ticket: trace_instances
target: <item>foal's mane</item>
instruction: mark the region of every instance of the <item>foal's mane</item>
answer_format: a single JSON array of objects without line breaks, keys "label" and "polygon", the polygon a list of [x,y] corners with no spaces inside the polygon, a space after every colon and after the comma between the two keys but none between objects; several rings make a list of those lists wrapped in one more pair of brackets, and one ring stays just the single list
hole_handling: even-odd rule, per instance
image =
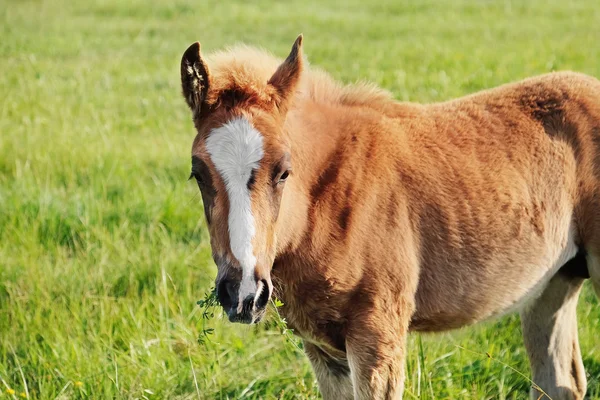
[{"label": "foal's mane", "polygon": [[[267,88],[268,82],[271,77],[283,60],[276,57],[265,50],[245,45],[236,45],[225,50],[216,52],[207,57],[211,73],[210,78],[211,86],[206,101],[210,104],[214,104],[224,92],[236,92],[255,99],[260,102],[270,102],[270,97]],[[393,99],[388,92],[372,84],[361,82],[349,85],[344,85],[336,81],[325,71],[310,66],[308,62],[304,59],[304,68],[298,88],[298,96],[306,98],[318,103],[347,106],[366,106],[374,108],[390,103]]]}]

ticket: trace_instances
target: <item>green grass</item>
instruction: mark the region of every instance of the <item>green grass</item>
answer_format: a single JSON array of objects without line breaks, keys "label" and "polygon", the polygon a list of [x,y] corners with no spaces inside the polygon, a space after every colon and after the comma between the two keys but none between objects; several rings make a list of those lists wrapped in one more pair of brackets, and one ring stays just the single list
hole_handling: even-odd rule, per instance
[{"label": "green grass", "polygon": [[[318,398],[318,393],[308,361],[276,328],[265,324],[253,327],[230,325],[218,317],[206,323],[216,331],[205,344],[197,343],[205,324],[196,303],[211,286],[215,273],[196,184],[188,182],[190,145],[194,135],[191,119],[179,91],[179,59],[188,44],[200,39],[206,52],[240,41],[260,45],[284,57],[298,33],[305,33],[305,50],[312,64],[325,68],[342,81],[371,80],[391,90],[398,99],[427,102],[442,100],[550,70],[571,69],[600,76],[600,9],[596,0],[566,1],[429,1],[415,2],[348,0],[345,5],[333,0],[230,2],[219,0],[120,1],[0,0],[0,331],[0,399],[25,396],[38,399],[69,398],[231,399],[248,398]],[[527,393],[529,372],[517,316],[511,316],[451,334],[410,337],[406,399],[525,399]],[[590,398],[600,399],[600,306],[587,285],[579,307],[581,344],[588,375]]]}]

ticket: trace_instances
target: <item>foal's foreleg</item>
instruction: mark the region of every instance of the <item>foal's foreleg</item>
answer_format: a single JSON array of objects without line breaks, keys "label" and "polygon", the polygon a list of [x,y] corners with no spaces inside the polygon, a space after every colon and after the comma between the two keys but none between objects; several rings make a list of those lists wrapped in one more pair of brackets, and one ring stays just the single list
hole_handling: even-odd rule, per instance
[{"label": "foal's foreleg", "polygon": [[348,335],[346,342],[347,354],[351,372],[355,400],[401,400],[404,388],[404,374],[406,343],[408,320],[401,323],[394,323],[384,316],[376,322],[370,321]]},{"label": "foal's foreleg", "polygon": [[[583,279],[577,278],[569,278],[559,274],[552,279],[539,298],[521,313],[524,340],[531,364],[533,382],[540,388],[553,400],[576,400],[583,399],[586,391],[586,380],[578,341],[576,311],[577,302]],[[548,399],[535,386],[531,390],[531,399]]]},{"label": "foal's foreleg", "polygon": [[336,359],[330,356],[317,346],[311,343],[304,341],[304,349],[311,363],[318,382],[320,392],[324,400],[351,400],[354,398],[349,366],[346,360]]}]

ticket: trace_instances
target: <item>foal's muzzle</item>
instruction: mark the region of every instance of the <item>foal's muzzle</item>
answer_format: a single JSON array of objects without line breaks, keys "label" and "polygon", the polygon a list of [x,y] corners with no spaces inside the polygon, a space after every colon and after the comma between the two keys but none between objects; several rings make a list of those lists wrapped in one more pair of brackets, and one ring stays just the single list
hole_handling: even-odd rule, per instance
[{"label": "foal's muzzle", "polygon": [[223,277],[216,282],[216,293],[218,299],[228,316],[230,321],[248,324],[260,322],[265,313],[266,307],[271,295],[272,287],[271,283],[267,279],[253,280],[250,282],[242,282],[234,278]]}]

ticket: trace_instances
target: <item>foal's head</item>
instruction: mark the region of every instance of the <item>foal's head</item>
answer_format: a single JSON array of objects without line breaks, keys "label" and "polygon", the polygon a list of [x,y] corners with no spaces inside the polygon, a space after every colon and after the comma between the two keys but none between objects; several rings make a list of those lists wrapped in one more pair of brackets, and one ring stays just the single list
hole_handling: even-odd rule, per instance
[{"label": "foal's head", "polygon": [[270,273],[274,261],[277,238],[275,234],[281,200],[286,181],[291,175],[290,151],[283,129],[286,113],[298,83],[302,69],[302,36],[298,36],[286,60],[274,71],[270,79],[258,82],[247,75],[244,65],[212,74],[200,53],[200,43],[192,44],[184,53],[181,63],[181,74],[183,94],[193,114],[197,133],[192,149],[192,177],[196,179],[203,199],[205,216],[209,227],[213,258],[218,268],[216,289],[219,300],[232,322],[254,323],[261,319],[273,289]]}]

